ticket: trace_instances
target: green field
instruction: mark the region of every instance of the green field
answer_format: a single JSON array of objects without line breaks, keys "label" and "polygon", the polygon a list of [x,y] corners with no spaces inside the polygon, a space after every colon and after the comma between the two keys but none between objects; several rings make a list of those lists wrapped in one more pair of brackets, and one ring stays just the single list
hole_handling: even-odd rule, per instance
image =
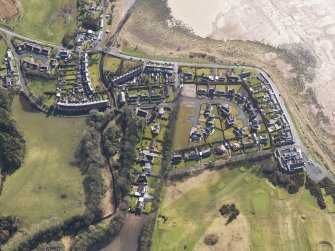
[{"label": "green field", "polygon": [[[206,172],[185,182],[180,182],[168,186],[158,214],[168,218],[165,224],[161,217],[157,219],[153,240],[152,251],[185,250],[268,250],[324,250],[321,248],[331,248],[335,243],[335,232],[332,227],[335,222],[335,216],[327,211],[319,209],[314,198],[305,189],[301,189],[297,194],[290,195],[282,189],[277,189],[264,179],[256,177],[250,170],[255,170],[246,167],[246,171],[242,172],[238,169]],[[241,213],[235,221],[225,226],[226,218],[221,217],[218,210],[224,204],[235,203]],[[209,248],[203,243],[204,237],[210,233],[218,234],[219,242],[215,247]]]},{"label": "green field", "polygon": [[46,79],[39,77],[32,77],[26,80],[28,85],[27,85],[29,90],[36,98],[40,98],[43,102],[45,105],[49,106],[54,105],[55,101],[55,95],[53,94],[45,94],[45,92],[50,92],[55,93],[56,91],[56,80],[52,80]]},{"label": "green field", "polygon": [[192,126],[192,121],[189,120],[188,117],[194,115],[195,109],[195,107],[190,107],[183,105],[181,105],[179,110],[178,117],[176,123],[175,133],[174,138],[174,149],[178,149],[180,148],[187,147],[189,141],[189,137]]},{"label": "green field", "polygon": [[12,111],[15,118],[22,129],[26,140],[27,150],[23,166],[6,179],[0,199],[0,215],[14,215],[19,217],[21,222],[21,227],[25,229],[28,233],[37,229],[42,226],[49,225],[53,222],[61,221],[75,215],[82,214],[85,209],[85,195],[82,183],[84,178],[80,173],[78,168],[72,164],[74,160],[74,153],[85,126],[85,121],[83,118],[77,119],[68,119],[51,117],[46,118],[44,114],[35,111],[27,101],[15,97],[12,107]]},{"label": "green field", "polygon": [[41,2],[40,0],[21,0],[20,3],[21,8],[20,10],[20,14],[11,21],[8,25],[15,30],[15,32],[28,37],[41,40],[48,41],[60,44],[65,33],[69,32],[73,32],[76,30],[77,22],[77,10],[76,6],[77,2],[76,0],[50,0]]},{"label": "green field", "polygon": [[104,68],[106,71],[110,71],[114,73],[118,70],[121,64],[121,59],[113,57],[106,57],[105,64],[104,63]]}]

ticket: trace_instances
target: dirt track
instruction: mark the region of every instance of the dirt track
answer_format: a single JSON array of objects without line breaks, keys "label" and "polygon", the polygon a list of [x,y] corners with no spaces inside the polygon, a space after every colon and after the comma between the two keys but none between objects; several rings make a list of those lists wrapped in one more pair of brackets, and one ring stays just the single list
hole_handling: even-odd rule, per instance
[{"label": "dirt track", "polygon": [[14,16],[18,13],[17,9],[13,2],[10,0],[0,0],[0,18],[6,20],[7,20]]},{"label": "dirt track", "polygon": [[145,216],[144,215],[140,216],[136,216],[132,214],[128,214],[126,218],[126,222],[118,236],[106,247],[101,250],[104,251],[128,251],[137,250],[137,240],[144,223]]}]

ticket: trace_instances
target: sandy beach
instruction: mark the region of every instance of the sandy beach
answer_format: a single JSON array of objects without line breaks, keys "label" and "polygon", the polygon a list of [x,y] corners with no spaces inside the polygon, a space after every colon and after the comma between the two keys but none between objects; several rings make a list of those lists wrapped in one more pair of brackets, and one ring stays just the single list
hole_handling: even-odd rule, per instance
[{"label": "sandy beach", "polygon": [[307,85],[314,88],[318,101],[322,105],[324,112],[331,120],[334,124],[335,116],[335,63],[334,59],[335,39],[335,2],[331,0],[298,0],[284,1],[262,0],[168,0],[169,6],[175,19],[180,20],[193,29],[194,33],[202,37],[209,37],[220,40],[235,39],[258,41],[270,44],[276,46],[299,43],[305,48],[308,48],[317,59],[317,66],[315,78],[312,83],[307,83]]}]

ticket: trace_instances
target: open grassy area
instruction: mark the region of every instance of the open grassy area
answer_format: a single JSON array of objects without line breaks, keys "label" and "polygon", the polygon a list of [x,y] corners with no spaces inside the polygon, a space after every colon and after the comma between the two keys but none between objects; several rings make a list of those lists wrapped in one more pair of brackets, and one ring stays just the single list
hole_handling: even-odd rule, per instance
[{"label": "open grassy area", "polygon": [[[215,171],[207,171],[200,175],[189,179],[183,182],[178,182],[167,187],[163,202],[157,214],[167,217],[165,224],[161,217],[157,219],[153,240],[152,251],[167,250],[255,250],[316,250],[321,245],[335,245],[335,230],[331,227],[335,222],[335,216],[327,211],[319,209],[314,198],[305,189],[301,189],[297,194],[291,195],[281,189],[281,196],[278,195],[277,189],[264,179],[258,177],[251,173],[256,167],[251,168],[246,165],[243,173],[239,169]],[[241,213],[235,221],[225,226],[226,218],[221,217],[218,210],[224,204],[235,203]],[[218,244],[209,249],[203,242],[204,238],[207,234],[216,234],[220,237]]]},{"label": "open grassy area", "polygon": [[69,32],[73,32],[76,30],[77,20],[77,10],[76,6],[77,2],[78,1],[74,0],[43,1],[43,3],[39,0],[21,0],[20,5],[22,8],[18,16],[13,19],[8,25],[18,33],[28,37],[60,44],[65,33]]},{"label": "open grassy area", "polygon": [[107,71],[116,72],[120,66],[121,64],[121,59],[113,57],[106,57],[105,63],[104,65],[104,69]]},{"label": "open grassy area", "polygon": [[56,80],[51,80],[40,77],[34,76],[36,77],[31,77],[27,79],[28,88],[31,93],[37,98],[41,98],[44,104],[48,106],[54,105],[55,99],[55,95],[53,94],[48,94],[48,92],[53,93],[55,93],[56,89]]},{"label": "open grassy area", "polygon": [[80,139],[85,126],[85,122],[84,118],[69,119],[50,117],[46,118],[44,114],[35,111],[27,101],[20,99],[16,97],[12,106],[12,111],[15,118],[22,129],[27,143],[27,150],[23,166],[13,174],[7,177],[0,200],[0,215],[14,215],[20,218],[21,226],[29,232],[36,230],[41,226],[53,224],[51,222],[61,221],[75,215],[82,214],[85,208],[85,195],[82,183],[84,177],[80,174],[79,170],[73,163],[75,150]]},{"label": "open grassy area", "polygon": [[192,126],[192,121],[189,120],[188,117],[194,115],[195,109],[195,107],[191,107],[183,105],[181,105],[180,108],[176,124],[174,139],[174,149],[177,149],[185,147],[188,145],[189,137]]}]

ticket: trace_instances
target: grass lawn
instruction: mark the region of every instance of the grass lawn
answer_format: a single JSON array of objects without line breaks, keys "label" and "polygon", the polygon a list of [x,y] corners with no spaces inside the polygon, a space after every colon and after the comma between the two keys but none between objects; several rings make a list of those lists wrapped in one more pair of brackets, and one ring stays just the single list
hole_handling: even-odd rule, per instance
[{"label": "grass lawn", "polygon": [[27,37],[60,44],[65,33],[69,32],[73,32],[76,30],[77,22],[77,10],[76,6],[77,2],[78,1],[74,0],[43,1],[43,5],[40,0],[20,0],[20,6],[22,6],[22,10],[18,16],[9,24],[16,32]]},{"label": "grass lawn", "polygon": [[89,72],[91,79],[93,88],[96,90],[102,90],[102,86],[100,85],[99,76],[99,66],[98,62],[100,58],[100,55],[98,54],[94,54],[90,56],[90,60],[92,64],[90,64],[89,68]]},{"label": "grass lawn", "polygon": [[55,222],[64,220],[72,216],[82,214],[85,208],[85,195],[82,183],[84,178],[80,173],[78,168],[72,164],[75,150],[80,139],[85,126],[85,118],[73,119],[68,119],[51,117],[46,118],[44,114],[35,111],[27,101],[15,97],[12,107],[13,114],[23,131],[27,144],[27,150],[23,165],[13,174],[7,177],[0,200],[0,215],[14,215],[19,217],[21,222],[21,226],[29,232],[33,231],[42,226],[49,225]]},{"label": "grass lawn", "polygon": [[6,43],[4,39],[4,37],[3,39],[0,33],[0,65],[1,65],[3,60],[4,60],[7,49],[8,48]]},{"label": "grass lawn", "polygon": [[188,145],[190,132],[192,127],[192,121],[188,120],[188,116],[190,115],[194,115],[195,111],[195,107],[190,107],[183,105],[182,104],[179,110],[177,121],[176,124],[174,139],[174,149],[177,149],[185,147]]},{"label": "grass lawn", "polygon": [[[158,215],[162,215],[168,218],[165,223],[159,218],[157,219],[154,233],[152,251],[185,250],[296,250],[320,250],[315,248],[324,243],[335,243],[335,237],[334,230],[331,226],[335,223],[335,217],[326,210],[319,209],[314,198],[305,189],[301,189],[297,194],[291,195],[283,191],[288,195],[279,199],[275,188],[264,179],[257,177],[251,173],[256,167],[252,168],[245,166],[246,171],[242,173],[239,169],[215,171],[206,171],[198,176],[185,181],[172,184],[167,187]],[[226,218],[221,217],[218,210],[224,204],[235,203],[240,212],[236,220],[225,226]],[[220,237],[218,244],[210,249],[202,242],[207,234],[216,234]]]},{"label": "grass lawn", "polygon": [[104,69],[108,70],[106,71],[116,72],[120,66],[121,62],[121,59],[113,57],[106,57],[105,63],[104,65]]},{"label": "grass lawn", "polygon": [[56,92],[56,81],[54,80],[50,80],[39,77],[32,77],[28,79],[27,78],[29,92],[30,91],[35,97],[40,98],[38,97],[42,98],[44,104],[48,106],[50,106],[54,104],[55,100],[55,95],[43,94],[46,92]]}]

